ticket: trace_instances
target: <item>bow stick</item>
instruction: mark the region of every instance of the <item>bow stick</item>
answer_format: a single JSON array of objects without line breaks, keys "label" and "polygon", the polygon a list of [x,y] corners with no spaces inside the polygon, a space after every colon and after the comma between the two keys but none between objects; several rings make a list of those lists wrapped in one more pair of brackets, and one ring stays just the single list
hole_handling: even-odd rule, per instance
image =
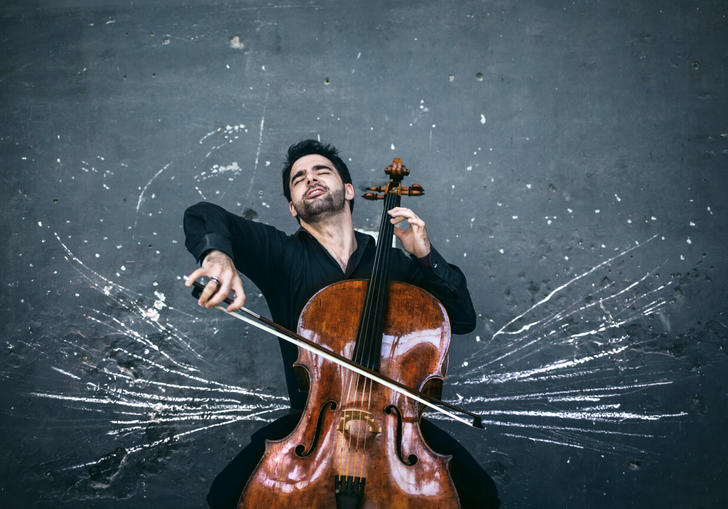
[{"label": "bow stick", "polygon": [[[326,359],[344,368],[354,372],[418,402],[459,422],[480,429],[484,429],[480,416],[456,406],[413,390],[397,381],[360,365],[354,363],[350,360],[332,351],[324,349],[319,345],[244,307],[237,311],[230,312],[221,305],[215,307],[234,317]],[[192,294],[197,300],[204,289],[204,284],[194,281]],[[454,414],[443,407],[469,416],[473,419],[472,423],[465,419]],[[231,304],[232,300],[226,296],[224,303]]]}]

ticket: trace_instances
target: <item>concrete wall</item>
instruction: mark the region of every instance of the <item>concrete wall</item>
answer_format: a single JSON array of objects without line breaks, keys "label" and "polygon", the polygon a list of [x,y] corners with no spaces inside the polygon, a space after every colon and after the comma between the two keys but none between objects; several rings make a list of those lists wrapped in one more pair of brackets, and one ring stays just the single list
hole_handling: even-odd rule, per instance
[{"label": "concrete wall", "polygon": [[[184,248],[181,218],[184,208],[202,198],[291,232],[296,230],[280,191],[279,170],[287,145],[310,136],[335,144],[348,159],[358,188],[382,182],[382,167],[401,156],[428,194],[405,201],[425,219],[435,246],[466,273],[480,322],[475,333],[453,338],[446,398],[484,415],[485,432],[441,420],[481,461],[497,483],[505,507],[725,507],[726,336],[726,163],[728,159],[726,5],[720,1],[636,2],[354,1],[14,1],[0,7],[2,43],[0,155],[2,163],[2,310],[0,500],[4,507],[200,507],[211,481],[259,426],[281,414],[284,392],[277,343],[221,314],[198,309],[179,279],[196,265]],[[359,200],[354,214],[358,228],[376,229],[380,206]],[[249,284],[249,307],[264,313],[266,304]]]}]

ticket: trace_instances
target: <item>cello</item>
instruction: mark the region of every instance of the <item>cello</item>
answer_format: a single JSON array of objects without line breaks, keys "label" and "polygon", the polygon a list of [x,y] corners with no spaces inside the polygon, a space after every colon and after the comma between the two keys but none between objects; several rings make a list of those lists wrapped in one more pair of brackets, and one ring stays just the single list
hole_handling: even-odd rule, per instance
[{"label": "cello", "polygon": [[[421,186],[402,187],[401,180],[409,173],[398,158],[384,170],[391,178],[385,187],[370,188],[364,198],[385,200],[371,279],[367,280],[345,280],[320,289],[303,308],[298,321],[298,337],[341,359],[350,359],[351,370],[302,348],[294,366],[305,371],[309,380],[309,393],[303,413],[294,431],[284,439],[266,442],[265,453],[241,494],[238,507],[313,507],[370,508],[381,507],[456,508],[460,506],[454,485],[448,474],[449,457],[433,452],[423,440],[419,427],[423,404],[439,393],[446,373],[450,334],[449,320],[443,305],[423,289],[404,283],[389,281],[387,274],[394,227],[388,219],[387,211],[399,205],[401,195],[423,195]],[[421,398],[406,395],[395,386],[413,389]],[[392,386],[374,380],[393,381]]]}]

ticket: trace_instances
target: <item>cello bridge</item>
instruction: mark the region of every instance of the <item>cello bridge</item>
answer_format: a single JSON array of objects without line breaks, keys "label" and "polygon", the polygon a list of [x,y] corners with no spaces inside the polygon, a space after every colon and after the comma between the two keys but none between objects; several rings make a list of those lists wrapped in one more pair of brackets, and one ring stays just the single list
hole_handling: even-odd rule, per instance
[{"label": "cello bridge", "polygon": [[342,411],[337,430],[353,437],[364,438],[365,433],[377,434],[381,432],[381,426],[374,418],[371,412],[359,409],[346,409]]}]

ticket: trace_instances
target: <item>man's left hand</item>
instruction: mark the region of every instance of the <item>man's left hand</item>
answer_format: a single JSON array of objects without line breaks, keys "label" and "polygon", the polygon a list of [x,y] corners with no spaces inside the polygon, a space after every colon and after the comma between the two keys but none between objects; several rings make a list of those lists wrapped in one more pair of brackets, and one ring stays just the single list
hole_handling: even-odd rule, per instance
[{"label": "man's left hand", "polygon": [[424,221],[411,210],[403,207],[395,207],[388,211],[392,224],[396,225],[406,220],[409,224],[410,228],[405,230],[395,226],[394,233],[400,240],[404,250],[418,258],[425,258],[430,252],[431,248]]}]

